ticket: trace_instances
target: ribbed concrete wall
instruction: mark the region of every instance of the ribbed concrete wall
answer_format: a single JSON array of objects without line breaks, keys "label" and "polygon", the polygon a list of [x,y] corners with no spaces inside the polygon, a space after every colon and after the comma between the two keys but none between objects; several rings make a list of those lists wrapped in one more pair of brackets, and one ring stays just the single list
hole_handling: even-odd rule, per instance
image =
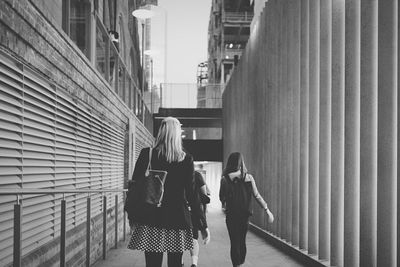
[{"label": "ribbed concrete wall", "polygon": [[266,4],[258,23],[254,25],[250,38],[239,64],[229,82],[223,96],[223,124],[224,160],[231,152],[238,151],[243,153],[250,172],[254,175],[260,191],[276,216],[275,222],[269,226],[265,213],[255,205],[253,223],[301,250],[333,266],[397,266],[398,256],[398,173],[397,169],[398,133],[398,1],[318,0],[270,0]]}]

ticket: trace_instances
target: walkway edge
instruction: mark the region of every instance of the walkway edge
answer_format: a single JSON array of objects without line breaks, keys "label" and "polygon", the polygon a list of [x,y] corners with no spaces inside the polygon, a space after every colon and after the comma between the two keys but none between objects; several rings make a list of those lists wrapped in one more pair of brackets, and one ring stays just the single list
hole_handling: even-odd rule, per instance
[{"label": "walkway edge", "polygon": [[323,262],[305,253],[294,246],[279,238],[271,234],[250,222],[249,228],[252,232],[264,239],[273,246],[297,261],[310,267],[326,267],[331,265],[326,261]]}]

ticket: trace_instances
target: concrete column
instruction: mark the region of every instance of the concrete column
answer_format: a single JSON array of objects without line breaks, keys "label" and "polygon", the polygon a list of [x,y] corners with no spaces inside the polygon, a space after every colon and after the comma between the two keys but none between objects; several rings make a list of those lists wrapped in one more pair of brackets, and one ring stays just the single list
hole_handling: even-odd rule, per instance
[{"label": "concrete column", "polygon": [[[265,39],[265,59],[266,69],[265,78],[266,76],[265,85],[265,99],[266,103],[265,114],[267,125],[265,133],[266,144],[264,150],[265,155],[267,155],[266,160],[266,171],[265,173],[267,177],[266,190],[266,200],[270,210],[274,213],[273,204],[275,201],[272,197],[272,181],[273,177],[272,172],[272,150],[271,152],[272,144],[272,89],[272,67],[273,69],[271,52],[272,46],[272,42],[271,38],[269,38],[272,34],[272,27],[270,2],[268,2],[262,14],[265,19],[266,28]],[[272,231],[272,225],[267,222],[267,215],[264,222],[268,231]]]},{"label": "concrete column", "polygon": [[292,219],[292,244],[298,246],[299,244],[299,206],[300,198],[299,194],[300,192],[299,188],[300,176],[300,1],[296,0],[291,0],[290,7],[292,16],[291,25],[291,39],[290,37],[291,53],[289,56],[291,59],[291,64],[292,68],[291,79],[293,94],[293,101],[292,122],[293,132],[292,139],[293,137],[292,146]]},{"label": "concrete column", "polygon": [[277,122],[278,106],[276,102],[278,97],[277,93],[278,91],[278,68],[276,67],[278,63],[277,50],[278,52],[278,42],[277,40],[278,32],[277,28],[279,24],[277,22],[277,1],[271,1],[270,5],[271,15],[271,33],[270,37],[272,43],[271,46],[271,82],[272,86],[271,95],[272,106],[271,104],[272,111],[271,115],[272,127],[272,143],[271,147],[272,169],[272,194],[273,202],[272,204],[274,213],[276,220],[273,225],[273,231],[277,236],[278,232],[279,218],[278,219],[279,211],[279,205],[278,185],[278,170],[277,172],[278,158],[277,160],[278,152],[277,146],[278,140],[278,127]]},{"label": "concrete column", "polygon": [[[266,116],[265,112],[266,108],[266,79],[267,67],[265,59],[266,57],[266,48],[265,50],[266,40],[265,36],[266,34],[266,29],[265,16],[259,16],[260,24],[259,31],[257,32],[258,40],[258,48],[261,53],[257,60],[259,68],[258,74],[260,83],[259,85],[257,99],[257,109],[256,113],[258,118],[255,123],[258,125],[259,133],[258,139],[256,145],[258,147],[259,165],[259,177],[258,181],[261,192],[266,201],[267,181],[266,171],[267,155],[264,150],[264,148],[266,145]],[[259,211],[260,216],[258,216],[259,221],[259,225],[265,229],[267,224],[265,211],[257,207]]]},{"label": "concrete column", "polygon": [[286,123],[287,127],[287,138],[286,136],[287,143],[286,156],[288,164],[287,163],[286,172],[287,179],[286,194],[287,197],[286,202],[286,230],[287,238],[285,239],[289,242],[293,241],[292,240],[292,199],[293,195],[292,191],[293,179],[293,159],[292,155],[293,147],[293,106],[294,106],[293,99],[293,67],[292,63],[293,49],[291,45],[293,41],[292,37],[294,15],[292,5],[292,1],[288,0],[285,4],[286,14],[286,23],[287,27],[286,34],[286,48],[287,82],[287,92],[288,98]]},{"label": "concrete column", "polygon": [[361,93],[360,136],[360,141],[361,145],[360,150],[360,266],[377,266],[376,257],[376,240],[377,204],[377,87],[377,80],[378,68],[377,61],[378,33],[377,28],[378,24],[378,1],[372,0],[361,2]]},{"label": "concrete column", "polygon": [[378,220],[377,225],[377,258],[378,266],[383,266],[392,267],[397,266],[397,204],[397,119],[397,82],[398,24],[398,2],[394,0],[386,1],[379,1],[379,21],[378,28],[379,32],[378,49],[378,157],[378,205],[377,216]]},{"label": "concrete column", "polygon": [[332,125],[331,123],[332,131],[331,137],[332,139],[331,162],[331,253],[330,262],[332,266],[343,266],[344,227],[344,110],[345,66],[345,4],[344,0],[332,0]]},{"label": "concrete column", "polygon": [[309,206],[308,237],[308,254],[318,254],[318,223],[319,201],[319,120],[319,46],[320,20],[319,16],[320,8],[320,4],[319,0],[310,0],[309,10],[309,92]]},{"label": "concrete column", "polygon": [[[400,205],[400,193],[399,195],[400,189],[399,176],[398,174],[397,187],[397,249],[397,264],[399,264],[400,262],[400,213],[399,209]],[[399,139],[398,137],[397,144],[397,151],[400,151],[400,144]],[[397,124],[397,128],[398,134],[400,131],[400,125],[399,120]],[[397,77],[400,77],[400,69],[398,66],[397,71]],[[397,53],[397,57],[398,63],[400,60],[400,53]],[[399,95],[398,93],[397,98],[398,103],[400,103],[400,93]],[[397,112],[398,120],[400,116],[399,113],[400,109],[398,108]],[[400,9],[400,5],[397,6],[398,13],[399,15]],[[400,35],[398,31],[398,46],[400,42],[399,39]],[[397,159],[398,167],[399,165],[399,157],[398,155]],[[399,81],[397,85],[397,91],[399,88]]]},{"label": "concrete column", "polygon": [[[260,40],[259,47],[261,51],[261,56],[259,59],[259,63],[262,68],[260,73],[260,77],[262,81],[262,84],[260,100],[260,119],[264,123],[260,124],[262,136],[260,136],[260,143],[263,145],[260,148],[263,161],[261,162],[262,174],[263,178],[261,182],[263,198],[270,204],[269,194],[270,196],[269,187],[269,175],[268,160],[269,156],[266,150],[269,146],[268,145],[268,131],[267,108],[268,110],[267,101],[268,101],[267,94],[267,86],[268,82],[267,78],[267,74],[269,70],[267,62],[267,55],[268,51],[267,46],[267,28],[265,12],[260,15],[260,25],[262,25],[260,32]],[[261,225],[266,229],[268,229],[269,225],[266,214],[263,210],[262,212],[262,221]]]},{"label": "concrete column", "polygon": [[299,232],[299,249],[308,249],[308,179],[309,171],[308,173],[309,151],[309,0],[301,0],[301,25],[300,48],[300,65],[301,69],[300,76],[300,197]]},{"label": "concrete column", "polygon": [[331,37],[332,33],[332,7],[330,1],[321,1],[320,10],[320,91],[320,100],[319,137],[319,224],[318,245],[319,259],[328,260],[330,257],[330,204],[331,200],[330,196],[331,186],[331,100],[331,86],[332,80],[331,69],[332,41]]},{"label": "concrete column", "polygon": [[[275,182],[276,176],[274,172],[275,170],[275,164],[274,143],[275,139],[274,118],[274,109],[275,111],[274,101],[275,79],[274,81],[275,73],[274,75],[275,68],[274,53],[274,47],[275,41],[273,37],[275,33],[274,20],[273,14],[275,12],[272,1],[268,1],[266,10],[267,12],[267,18],[268,36],[267,40],[268,44],[267,58],[268,62],[267,62],[269,71],[267,75],[268,75],[268,101],[269,105],[268,110],[268,120],[270,127],[268,137],[269,145],[268,149],[269,159],[269,171],[270,177],[269,181],[270,201],[268,204],[270,209],[274,215],[277,215],[277,210],[276,205],[277,201],[275,193]],[[272,226],[271,224],[269,230],[276,234],[276,219]]]},{"label": "concrete column", "polygon": [[283,128],[282,121],[283,99],[282,95],[283,91],[282,89],[283,83],[282,72],[283,74],[282,65],[282,38],[283,33],[282,24],[282,1],[278,1],[277,4],[277,11],[276,9],[278,27],[276,29],[278,32],[278,50],[277,48],[278,58],[277,67],[278,71],[277,88],[277,99],[278,111],[277,120],[278,134],[277,138],[278,154],[278,165],[277,163],[278,173],[277,177],[278,179],[278,196],[279,200],[278,204],[279,206],[278,223],[278,236],[282,238],[283,234],[284,211],[283,202],[283,182],[284,178],[283,173],[283,151],[282,142]]},{"label": "concrete column", "polygon": [[280,236],[280,199],[279,174],[280,176],[279,168],[279,164],[280,160],[279,157],[280,153],[279,140],[279,66],[279,26],[280,28],[279,19],[279,6],[277,0],[274,3],[274,22],[275,32],[274,36],[275,41],[274,46],[274,61],[275,65],[274,76],[274,100],[275,98],[274,107],[275,105],[274,114],[274,135],[275,133],[274,142],[274,152],[275,157],[274,161],[275,189],[276,209],[277,219],[275,226],[275,231],[276,235]]},{"label": "concrete column", "polygon": [[346,94],[345,103],[345,165],[344,200],[345,204],[344,209],[344,266],[359,266],[359,243],[360,237],[359,232],[360,218],[359,213],[360,197],[360,193],[359,189],[360,185],[360,0],[348,0],[345,4],[345,56],[346,60],[345,75],[345,90]]},{"label": "concrete column", "polygon": [[279,50],[280,58],[280,84],[279,88],[280,96],[280,127],[281,132],[280,136],[280,149],[281,153],[280,168],[280,178],[281,218],[281,238],[287,240],[287,202],[288,195],[287,197],[288,164],[287,151],[288,147],[287,140],[288,129],[287,125],[288,109],[288,98],[287,61],[287,1],[279,1],[280,11],[280,52]]}]

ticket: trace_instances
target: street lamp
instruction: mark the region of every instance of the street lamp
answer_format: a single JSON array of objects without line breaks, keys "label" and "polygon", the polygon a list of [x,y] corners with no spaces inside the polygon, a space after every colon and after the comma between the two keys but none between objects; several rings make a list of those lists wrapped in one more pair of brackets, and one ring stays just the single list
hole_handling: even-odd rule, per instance
[{"label": "street lamp", "polygon": [[133,11],[132,15],[141,21],[142,29],[142,52],[141,50],[142,58],[141,62],[142,68],[142,81],[141,88],[142,94],[143,96],[144,88],[145,71],[144,62],[144,58],[145,42],[145,38],[144,40],[145,34],[145,23],[146,19],[148,19],[154,16],[154,12],[150,10],[151,6],[152,5],[147,5],[145,6],[140,8]]}]

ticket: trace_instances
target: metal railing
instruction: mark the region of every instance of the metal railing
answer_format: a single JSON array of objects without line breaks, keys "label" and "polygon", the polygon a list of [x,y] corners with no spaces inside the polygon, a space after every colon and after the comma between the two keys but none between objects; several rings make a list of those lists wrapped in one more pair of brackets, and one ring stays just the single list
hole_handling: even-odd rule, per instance
[{"label": "metal railing", "polygon": [[229,12],[223,11],[222,14],[222,21],[225,22],[234,22],[247,23],[251,23],[252,20],[254,15],[253,12]]},{"label": "metal railing", "polygon": [[[14,214],[13,259],[13,267],[21,267],[21,251],[22,235],[21,230],[22,212],[21,197],[22,195],[57,194],[62,194],[63,196],[61,203],[61,218],[60,241],[60,266],[62,267],[66,266],[66,206],[65,194],[88,194],[87,203],[86,230],[86,266],[90,266],[90,249],[91,241],[90,243],[91,211],[91,195],[94,194],[115,193],[127,192],[127,189],[123,189],[79,190],[28,189],[0,189],[0,196],[5,195],[16,195],[16,203],[14,206]],[[106,259],[107,249],[107,196],[103,195],[103,238],[102,242],[103,254],[103,259]],[[116,193],[115,198],[115,247],[117,249],[118,239],[118,196]],[[126,232],[126,217],[124,213],[123,220],[123,240],[125,240]]]},{"label": "metal railing", "polygon": [[153,92],[153,95],[149,96],[148,101],[152,103],[153,113],[158,113],[158,108],[220,108],[222,104],[222,93],[224,88],[224,84],[209,84],[200,86],[194,83],[163,83],[157,91]]}]

